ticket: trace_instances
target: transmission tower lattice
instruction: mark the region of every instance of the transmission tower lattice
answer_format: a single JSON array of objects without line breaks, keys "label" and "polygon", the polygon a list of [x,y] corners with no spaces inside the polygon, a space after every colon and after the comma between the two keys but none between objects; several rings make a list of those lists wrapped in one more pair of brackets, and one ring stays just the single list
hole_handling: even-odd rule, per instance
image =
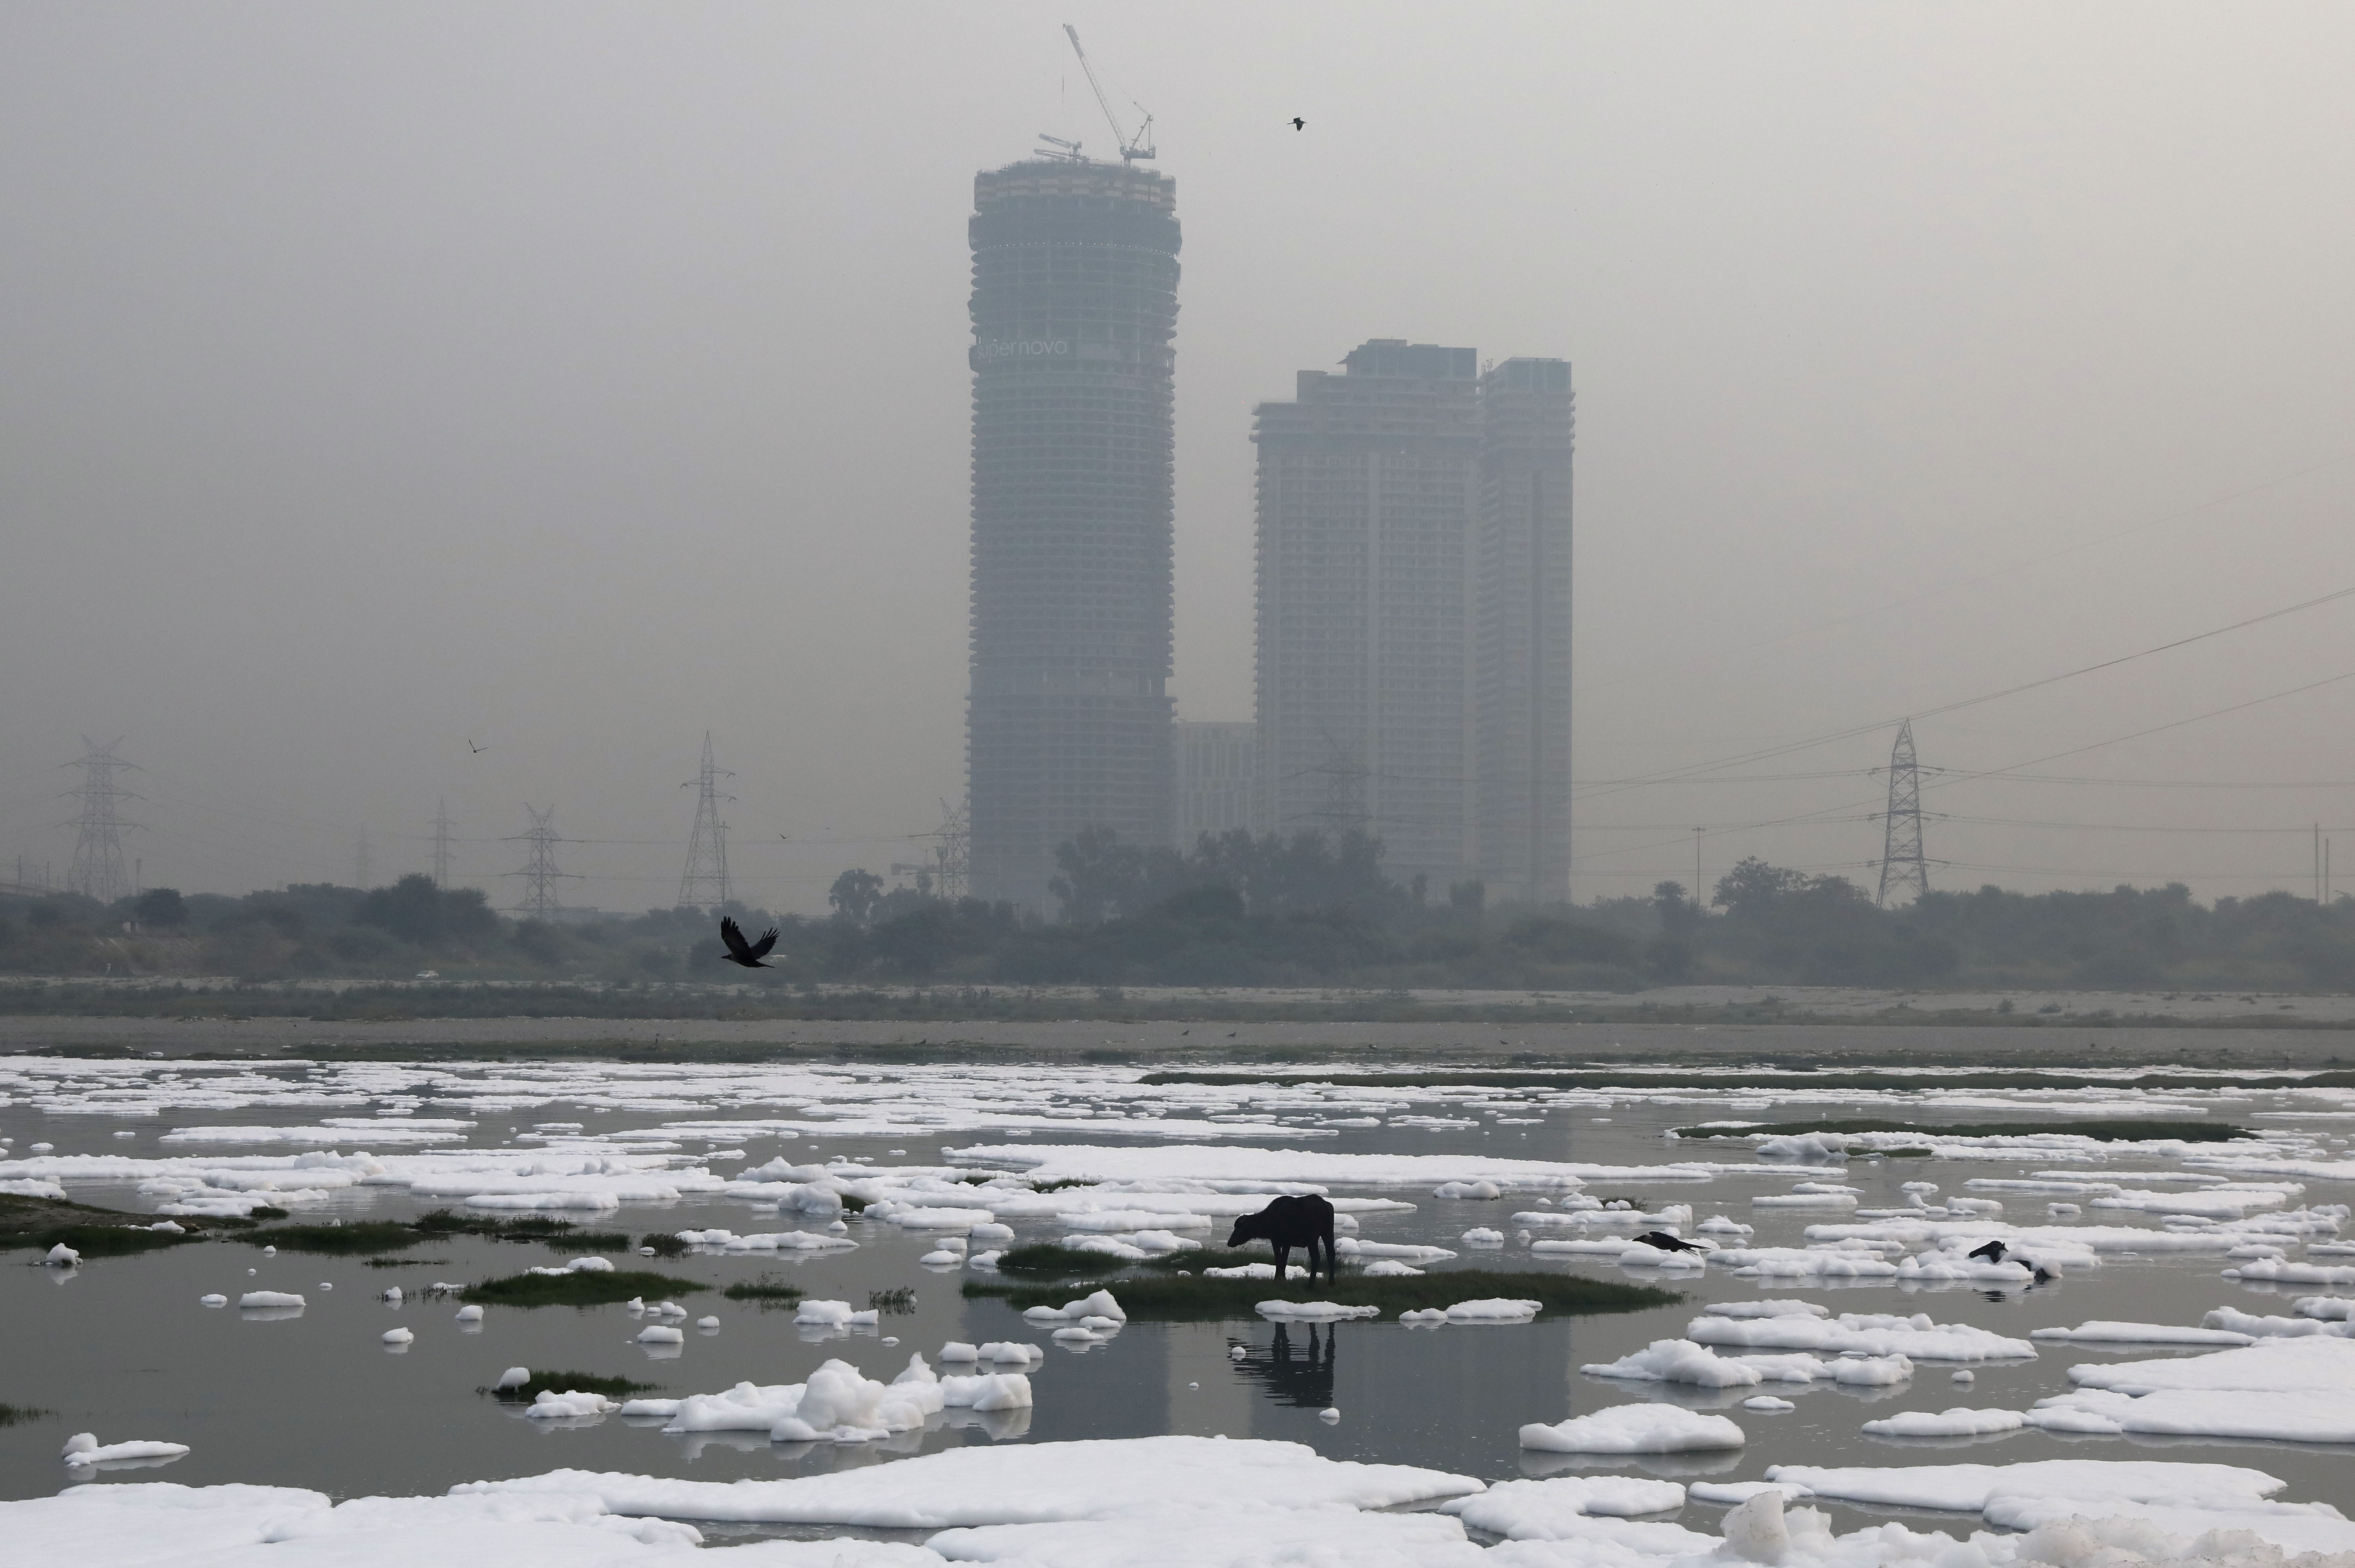
[{"label": "transmission tower lattice", "polygon": [[969,838],[966,812],[963,803],[954,806],[944,800],[941,801],[943,819],[933,854],[936,883],[940,897],[954,902],[967,896],[969,886]]},{"label": "transmission tower lattice", "polygon": [[526,878],[526,893],[517,907],[517,912],[541,920],[552,918],[561,907],[556,896],[556,883],[568,875],[558,869],[554,856],[555,846],[562,840],[553,827],[554,805],[543,811],[527,805],[525,808],[532,823],[528,832],[514,837],[530,845],[527,865],[521,871],[510,874]]},{"label": "transmission tower lattice", "polygon": [[1366,831],[1371,817],[1367,804],[1367,782],[1372,775],[1357,746],[1326,736],[1326,760],[1305,772],[1323,780],[1323,805],[1309,815],[1337,838],[1350,833]]},{"label": "transmission tower lattice", "polygon": [[453,824],[446,815],[446,796],[437,800],[437,816],[430,825],[434,829],[433,850],[433,881],[437,890],[447,891],[449,883],[450,856],[449,830]]},{"label": "transmission tower lattice", "polygon": [[1910,890],[1917,899],[1929,891],[1924,854],[1917,762],[1910,719],[1902,724],[1894,743],[1889,773],[1889,791],[1878,902],[1886,907],[1893,896]]},{"label": "transmission tower lattice", "polygon": [[716,766],[710,733],[706,731],[698,778],[680,786],[699,788],[698,805],[685,868],[676,906],[718,909],[731,901],[726,847],[727,824],[719,817],[719,802],[735,798],[718,790],[718,779],[734,774]]},{"label": "transmission tower lattice", "polygon": [[362,824],[357,831],[354,852],[355,880],[354,886],[365,891],[369,885],[372,859],[371,848],[366,827]]},{"label": "transmission tower lattice", "polygon": [[113,782],[115,770],[137,771],[112,754],[122,740],[101,746],[84,737],[85,754],[72,765],[83,770],[81,783],[69,793],[80,802],[77,840],[67,880],[68,889],[109,906],[131,892],[130,878],[126,872],[121,834],[124,828],[137,826],[120,817],[118,802],[137,797]]},{"label": "transmission tower lattice", "polygon": [[892,875],[913,875],[920,895],[954,902],[965,897],[969,882],[969,852],[965,814],[963,806],[952,806],[945,799],[942,800],[943,826],[932,834],[917,836],[934,840],[930,859],[911,863],[894,862],[890,868]]}]

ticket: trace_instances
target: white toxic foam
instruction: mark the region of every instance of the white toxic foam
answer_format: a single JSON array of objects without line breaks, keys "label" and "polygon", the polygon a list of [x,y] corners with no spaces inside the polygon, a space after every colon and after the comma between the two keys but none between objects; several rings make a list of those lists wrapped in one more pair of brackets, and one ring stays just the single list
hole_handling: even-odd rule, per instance
[{"label": "white toxic foam", "polygon": [[1955,1407],[1942,1412],[1912,1411],[1864,1423],[1861,1430],[1870,1435],[1902,1437],[1944,1438],[1987,1435],[2021,1429],[2026,1423],[2019,1412]]},{"label": "white toxic foam", "polygon": [[1468,1526],[1513,1540],[1586,1539],[1582,1520],[1596,1518],[1624,1518],[1677,1510],[1685,1501],[1685,1488],[1677,1482],[1622,1476],[1582,1476],[1500,1481],[1483,1493],[1442,1503],[1438,1511],[1457,1516]]},{"label": "white toxic foam", "polygon": [[1262,1317],[1279,1321],[1328,1322],[1378,1317],[1380,1308],[1369,1306],[1345,1306],[1327,1301],[1295,1302],[1282,1300],[1267,1300],[1256,1304],[1255,1309]]},{"label": "white toxic foam", "polygon": [[1257,1506],[1288,1509],[1336,1505],[1369,1510],[1432,1502],[1486,1489],[1470,1477],[1412,1467],[1329,1460],[1302,1444],[1169,1435],[1146,1438],[955,1447],[893,1463],[788,1479],[724,1482],[565,1470],[518,1479],[470,1483],[453,1489],[462,1494],[582,1494],[616,1512],[678,1518],[913,1529],[1114,1519],[1152,1511],[1164,1517],[1148,1521],[1167,1539],[1169,1515],[1219,1513]]},{"label": "white toxic foam", "polygon": [[1553,1424],[1530,1424],[1520,1427],[1518,1438],[1522,1448],[1554,1452],[1618,1454],[1704,1451],[1738,1447],[1747,1440],[1740,1428],[1728,1418],[1668,1404],[1621,1404]]},{"label": "white toxic foam", "polygon": [[260,1308],[303,1307],[306,1306],[305,1297],[297,1294],[262,1290],[248,1291],[240,1296],[239,1305],[241,1308]]},{"label": "white toxic foam", "polygon": [[69,1438],[63,1448],[61,1458],[69,1467],[79,1467],[100,1466],[112,1462],[149,1459],[175,1459],[191,1452],[187,1445],[151,1440],[135,1440],[101,1445],[91,1433],[80,1433]]}]

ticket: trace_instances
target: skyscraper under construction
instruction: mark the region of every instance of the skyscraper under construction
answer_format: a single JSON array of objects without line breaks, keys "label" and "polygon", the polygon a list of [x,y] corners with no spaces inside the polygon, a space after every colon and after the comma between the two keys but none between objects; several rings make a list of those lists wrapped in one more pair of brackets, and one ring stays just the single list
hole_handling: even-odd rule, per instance
[{"label": "skyscraper under construction", "polygon": [[968,746],[971,874],[975,895],[1047,910],[1056,848],[1086,827],[1113,828],[1127,842],[1167,843],[1172,827],[1173,715],[1167,689],[1172,653],[1172,389],[1180,235],[1170,177],[1135,166],[1044,155],[977,175],[969,234],[974,263],[972,573]]}]

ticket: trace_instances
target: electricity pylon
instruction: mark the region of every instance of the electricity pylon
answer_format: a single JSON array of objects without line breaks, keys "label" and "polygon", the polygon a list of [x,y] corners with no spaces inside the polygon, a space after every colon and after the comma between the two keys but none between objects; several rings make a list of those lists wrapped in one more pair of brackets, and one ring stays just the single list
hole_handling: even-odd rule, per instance
[{"label": "electricity pylon", "polygon": [[363,823],[357,830],[354,853],[355,876],[354,886],[364,891],[368,887],[372,860],[371,849],[366,827]]},{"label": "electricity pylon", "polygon": [[1909,719],[1902,724],[1892,750],[1878,902],[1887,907],[1893,894],[1911,891],[1917,899],[1929,891],[1923,846],[1917,760]]},{"label": "electricity pylon", "polygon": [[553,827],[553,804],[544,812],[528,805],[525,806],[532,826],[526,834],[513,837],[530,845],[526,868],[513,874],[526,879],[526,893],[517,907],[518,912],[541,920],[551,919],[561,907],[556,896],[556,882],[568,875],[558,869],[554,858],[554,847],[562,840]]},{"label": "electricity pylon", "polygon": [[119,800],[138,798],[114,783],[113,774],[116,769],[137,770],[112,755],[121,740],[101,747],[84,736],[85,755],[70,765],[82,769],[82,782],[69,793],[81,803],[77,838],[67,881],[68,889],[109,906],[131,892],[121,838],[122,829],[137,826],[123,820],[116,806]]},{"label": "electricity pylon", "polygon": [[449,829],[453,825],[446,814],[446,795],[437,800],[437,815],[431,824],[434,830],[433,849],[433,880],[436,890],[447,891],[449,883],[450,856]]},{"label": "electricity pylon", "polygon": [[678,907],[720,908],[731,900],[726,848],[727,826],[719,815],[719,801],[735,798],[718,790],[717,780],[733,773],[716,767],[710,733],[706,731],[698,778],[680,786],[699,788],[698,804],[686,865],[676,902]]}]

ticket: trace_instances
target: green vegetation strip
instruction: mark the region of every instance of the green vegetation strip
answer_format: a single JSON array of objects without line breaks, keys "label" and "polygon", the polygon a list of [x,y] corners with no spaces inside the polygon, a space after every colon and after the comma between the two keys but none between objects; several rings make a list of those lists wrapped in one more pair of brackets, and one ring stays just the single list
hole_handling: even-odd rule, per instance
[{"label": "green vegetation strip", "polygon": [[652,1391],[656,1385],[623,1377],[560,1371],[533,1372],[528,1381],[519,1388],[478,1388],[478,1393],[487,1393],[503,1403],[534,1403],[542,1392],[594,1393],[613,1399]]},{"label": "green vegetation strip", "polygon": [[545,1275],[528,1273],[498,1277],[467,1286],[464,1293],[467,1301],[520,1307],[602,1305],[625,1301],[634,1297],[666,1297],[709,1289],[701,1282],[643,1271],[570,1271],[561,1274]]},{"label": "green vegetation strip", "polygon": [[1902,1070],[1820,1072],[1799,1070],[1644,1072],[1628,1070],[1574,1070],[1562,1072],[1455,1070],[1425,1072],[1327,1073],[1310,1071],[1168,1071],[1145,1074],[1142,1084],[1264,1085],[1295,1088],[1313,1084],[1369,1089],[1467,1088],[1748,1090],[1784,1088],[1913,1092],[1954,1089],[2271,1090],[2355,1086],[2355,1072],[2335,1071],[2298,1077],[2225,1078],[2156,1073],[2130,1079],[2058,1071],[2028,1070],[1922,1075]]},{"label": "green vegetation strip", "polygon": [[1408,1309],[1443,1308],[1461,1301],[1497,1297],[1540,1301],[1548,1313],[1576,1315],[1623,1312],[1672,1305],[1683,1299],[1678,1293],[1569,1275],[1455,1270],[1416,1275],[1343,1275],[1337,1282],[1211,1278],[1175,1274],[1148,1275],[1043,1285],[966,1281],[962,1288],[964,1297],[1001,1297],[1018,1310],[1039,1305],[1060,1307],[1101,1285],[1110,1288],[1132,1320],[1215,1320],[1255,1317],[1256,1303],[1267,1299],[1328,1300],[1346,1306],[1373,1306],[1389,1317]]},{"label": "green vegetation strip", "polygon": [[1806,1121],[1739,1126],[1692,1126],[1676,1129],[1678,1138],[1701,1138],[1798,1136],[1812,1133],[1849,1134],[1894,1133],[1931,1138],[2009,1138],[2063,1134],[2105,1142],[2174,1140],[2195,1142],[2221,1142],[2254,1137],[2258,1135],[2235,1125],[2197,1120],[2127,1119],[2066,1121],[1970,1123],[1944,1125],[1880,1119]]},{"label": "green vegetation strip", "polygon": [[58,1200],[0,1194],[0,1250],[35,1248],[45,1252],[60,1243],[87,1257],[123,1255],[207,1240],[207,1227],[232,1230],[241,1228],[243,1221],[181,1220],[181,1233],[148,1229],[158,1218]]},{"label": "green vegetation strip", "polygon": [[273,1245],[282,1251],[334,1254],[373,1253],[410,1247],[427,1238],[410,1225],[396,1221],[369,1221],[337,1225],[319,1224],[275,1225],[244,1232],[236,1239],[252,1245]]},{"label": "green vegetation strip", "polygon": [[339,1224],[276,1225],[242,1232],[236,1238],[253,1245],[272,1245],[283,1251],[336,1254],[383,1253],[464,1233],[507,1242],[535,1243],[564,1253],[628,1250],[630,1238],[623,1232],[578,1230],[570,1221],[537,1216],[504,1220],[464,1215],[441,1209],[411,1221],[376,1221]]},{"label": "green vegetation strip", "polygon": [[721,1292],[725,1298],[735,1300],[793,1302],[801,1299],[805,1293],[801,1287],[785,1282],[773,1274],[764,1274],[751,1280],[740,1280],[730,1284]]},{"label": "green vegetation strip", "polygon": [[20,1406],[0,1403],[0,1427],[7,1427],[34,1421],[53,1415],[54,1412],[37,1407]]}]

